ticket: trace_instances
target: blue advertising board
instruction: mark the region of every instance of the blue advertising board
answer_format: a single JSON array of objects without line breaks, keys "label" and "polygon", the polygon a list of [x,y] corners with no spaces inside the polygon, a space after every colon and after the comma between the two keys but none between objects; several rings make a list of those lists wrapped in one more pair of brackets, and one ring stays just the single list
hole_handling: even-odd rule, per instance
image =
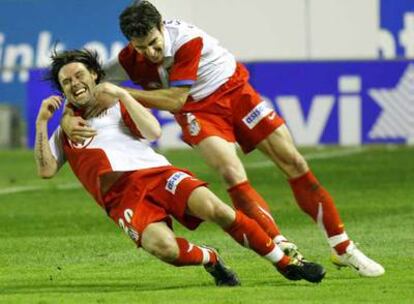
[{"label": "blue advertising board", "polygon": [[409,61],[357,61],[351,62],[343,62],[259,63],[250,65],[252,76],[252,82],[257,89],[278,111],[285,119],[292,132],[297,143],[301,145],[331,144],[352,145],[375,143],[404,143],[412,139],[414,132],[414,84],[412,80],[414,76],[414,65]]},{"label": "blue advertising board", "polygon": [[388,32],[392,40],[396,58],[414,58],[414,0],[381,0],[380,5],[380,26],[382,30]]},{"label": "blue advertising board", "polygon": [[[294,62],[252,63],[247,65],[251,73],[251,82],[271,107],[275,108],[285,120],[291,131],[295,141],[300,145],[336,144],[343,145],[355,145],[377,143],[399,143],[414,142],[414,63],[410,61],[365,61],[335,62]],[[32,72],[28,86],[27,100],[28,116],[28,132],[29,146],[32,147],[34,142],[34,124],[37,111],[41,100],[52,93],[48,83],[39,80],[43,71],[36,70]],[[160,119],[165,137],[156,144],[161,147],[180,146],[180,130],[169,113],[157,111],[156,116]],[[51,123],[51,130],[57,126],[57,120]]]},{"label": "blue advertising board", "polygon": [[25,84],[29,77],[29,68],[48,66],[50,51],[55,48],[59,50],[86,47],[92,47],[97,50],[104,61],[118,52],[126,42],[121,33],[117,24],[118,16],[122,9],[132,2],[131,0],[103,1],[63,0],[1,0],[0,6],[0,103],[12,104],[24,111],[25,89]]}]

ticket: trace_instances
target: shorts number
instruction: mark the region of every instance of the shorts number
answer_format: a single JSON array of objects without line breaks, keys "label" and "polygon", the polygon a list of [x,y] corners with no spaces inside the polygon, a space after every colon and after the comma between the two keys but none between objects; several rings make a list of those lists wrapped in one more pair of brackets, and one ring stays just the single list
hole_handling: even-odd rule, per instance
[{"label": "shorts number", "polygon": [[125,223],[126,220],[126,223],[131,224],[133,215],[133,211],[130,209],[126,209],[124,210],[124,214],[125,222],[124,219],[123,218],[119,218],[118,223],[122,230],[123,229],[128,235],[128,228]]},{"label": "shorts number", "polygon": [[139,235],[137,231],[135,230],[129,225],[127,225],[132,223],[133,213],[134,212],[130,209],[125,209],[123,215],[124,219],[123,218],[119,218],[118,222],[120,227],[124,230],[124,231],[133,241],[138,242],[139,238]]}]

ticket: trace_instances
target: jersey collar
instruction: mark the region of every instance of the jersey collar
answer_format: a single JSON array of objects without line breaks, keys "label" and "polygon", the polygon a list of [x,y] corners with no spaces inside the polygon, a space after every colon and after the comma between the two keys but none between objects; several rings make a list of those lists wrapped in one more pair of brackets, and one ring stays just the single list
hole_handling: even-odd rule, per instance
[{"label": "jersey collar", "polygon": [[163,27],[164,45],[164,57],[172,57],[172,47],[171,38],[169,32],[165,26]]}]

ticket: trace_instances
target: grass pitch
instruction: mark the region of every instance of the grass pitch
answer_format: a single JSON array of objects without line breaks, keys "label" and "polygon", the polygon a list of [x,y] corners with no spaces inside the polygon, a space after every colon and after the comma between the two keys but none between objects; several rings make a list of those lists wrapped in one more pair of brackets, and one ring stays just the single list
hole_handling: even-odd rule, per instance
[{"label": "grass pitch", "polygon": [[[414,147],[381,146],[350,150],[334,148],[303,150],[313,170],[335,199],[349,234],[365,253],[382,263],[386,269],[385,276],[373,279],[361,278],[350,269],[337,270],[329,263],[329,249],[322,234],[308,217],[299,210],[282,175],[258,153],[243,157],[252,183],[268,201],[283,233],[297,243],[307,258],[323,263],[327,270],[327,276],[321,284],[315,285],[305,282],[291,282],[284,279],[264,260],[236,244],[216,227],[205,223],[196,232],[188,232],[176,223],[175,232],[195,243],[206,243],[220,248],[223,258],[238,273],[243,285],[237,288],[217,288],[202,267],[175,268],[159,261],[140,250],[112,223],[80,186],[67,166],[52,180],[41,180],[36,177],[32,151],[0,151],[0,303],[258,303],[413,303],[414,245]],[[211,189],[228,203],[225,188],[215,174],[205,166],[194,151],[167,151],[167,156],[175,165],[188,168],[210,184]]]}]

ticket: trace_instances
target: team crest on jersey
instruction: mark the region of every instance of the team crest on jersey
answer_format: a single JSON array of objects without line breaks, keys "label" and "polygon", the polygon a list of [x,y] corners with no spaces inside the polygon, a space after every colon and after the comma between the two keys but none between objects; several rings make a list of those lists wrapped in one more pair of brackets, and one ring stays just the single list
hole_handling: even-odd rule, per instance
[{"label": "team crest on jersey", "polygon": [[188,131],[191,136],[196,136],[200,133],[201,129],[200,125],[197,119],[193,114],[189,113],[187,113],[187,120],[188,126],[187,124]]},{"label": "team crest on jersey", "polygon": [[83,149],[87,147],[92,141],[94,137],[91,137],[86,139],[82,142],[75,142],[71,141],[68,137],[68,142],[70,147],[74,149]]},{"label": "team crest on jersey", "polygon": [[263,101],[260,103],[255,107],[242,119],[244,123],[249,129],[253,129],[258,123],[268,115],[274,111],[267,105],[265,101]]},{"label": "team crest on jersey", "polygon": [[177,187],[181,181],[185,179],[185,178],[192,177],[186,173],[182,172],[177,172],[173,174],[167,179],[167,180],[165,188],[168,191],[173,194],[175,194]]}]

